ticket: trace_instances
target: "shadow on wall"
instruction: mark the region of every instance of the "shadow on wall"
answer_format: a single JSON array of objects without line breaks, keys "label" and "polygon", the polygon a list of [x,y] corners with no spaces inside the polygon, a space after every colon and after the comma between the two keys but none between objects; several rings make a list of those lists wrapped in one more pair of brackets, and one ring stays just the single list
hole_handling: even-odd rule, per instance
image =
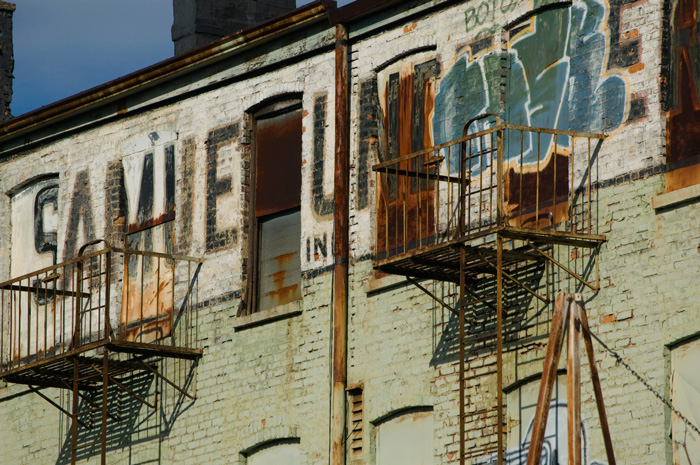
[{"label": "shadow on wall", "polygon": [[[465,317],[465,359],[468,361],[496,350],[496,278],[485,278],[468,284],[467,300],[478,300],[488,297],[493,297],[485,301],[467,307]],[[540,307],[535,315],[528,316],[528,311],[532,306],[534,297],[509,280],[503,279],[503,317],[504,351],[512,350],[517,346],[525,345],[536,337],[538,325],[549,324],[549,316],[544,314],[547,306]],[[457,362],[459,358],[459,319],[457,315],[445,310],[443,314],[449,316],[442,324],[441,336],[436,345],[431,362],[431,366]],[[524,262],[515,269],[507,272],[513,277],[531,289],[542,292],[546,289],[547,282],[543,282],[546,266],[545,262]],[[453,308],[458,308],[458,296],[453,295],[447,301],[454,301]]]},{"label": "shadow on wall", "polygon": [[[149,372],[135,372],[118,380],[135,394],[157,407],[153,410],[138,399],[113,383],[108,387],[107,453],[117,450],[127,450],[132,465],[144,463],[161,464],[160,442],[169,435],[176,418],[190,407],[194,403],[176,391],[177,397],[170,394],[172,388]],[[80,419],[84,425],[78,424],[77,450],[77,462],[100,456],[101,448],[101,420],[102,388],[92,391],[83,391],[79,405],[81,414]],[[191,366],[178,360],[167,360],[161,363],[160,371],[184,390],[191,391],[196,365]],[[159,443],[157,457],[150,455],[141,462],[132,455],[131,448],[139,444],[152,441],[157,439]],[[68,420],[64,439],[56,465],[67,465],[71,463],[71,422]],[[70,408],[70,391],[66,407]]]}]

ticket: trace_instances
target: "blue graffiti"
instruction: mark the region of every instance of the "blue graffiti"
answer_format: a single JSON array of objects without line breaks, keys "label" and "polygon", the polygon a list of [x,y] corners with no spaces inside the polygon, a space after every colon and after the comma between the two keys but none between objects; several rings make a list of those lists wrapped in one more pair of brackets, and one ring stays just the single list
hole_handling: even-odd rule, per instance
[{"label": "blue graffiti", "polygon": [[[628,105],[627,83],[619,70],[606,74],[606,33],[603,26],[607,5],[601,0],[583,0],[567,6],[543,11],[512,32],[507,51],[494,50],[481,52],[475,56],[467,53],[459,58],[441,80],[436,98],[433,125],[435,144],[441,144],[461,137],[464,124],[472,118],[484,113],[497,114],[510,123],[526,126],[594,132],[608,131],[620,126],[624,120]],[[504,153],[506,161],[519,157],[522,143],[524,164],[536,163],[538,154],[551,154],[555,149],[569,147],[569,137],[558,137],[555,142],[553,137],[543,134],[538,141],[534,133],[525,133],[522,142],[520,133],[513,131],[506,136]],[[487,129],[494,124],[494,119],[483,119],[473,123],[468,130],[469,135]],[[482,149],[491,142],[485,141],[472,147],[473,152]],[[451,152],[451,166],[456,168],[458,154]],[[501,103],[501,87],[505,83],[505,101]],[[491,163],[489,159],[482,160],[482,170]],[[507,66],[507,72],[504,77],[501,70]],[[536,0],[534,8],[540,6]]]}]

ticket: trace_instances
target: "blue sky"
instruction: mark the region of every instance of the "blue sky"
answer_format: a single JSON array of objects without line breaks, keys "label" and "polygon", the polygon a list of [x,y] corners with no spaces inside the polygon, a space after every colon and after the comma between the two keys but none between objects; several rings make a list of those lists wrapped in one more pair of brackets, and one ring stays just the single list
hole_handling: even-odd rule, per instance
[{"label": "blue sky", "polygon": [[[15,67],[13,100],[11,106],[13,115],[17,116],[166,59],[174,55],[170,32],[173,21],[171,0],[9,0],[17,4],[13,27]],[[298,7],[312,0],[297,0]],[[353,0],[342,0],[337,3],[343,5]]]}]

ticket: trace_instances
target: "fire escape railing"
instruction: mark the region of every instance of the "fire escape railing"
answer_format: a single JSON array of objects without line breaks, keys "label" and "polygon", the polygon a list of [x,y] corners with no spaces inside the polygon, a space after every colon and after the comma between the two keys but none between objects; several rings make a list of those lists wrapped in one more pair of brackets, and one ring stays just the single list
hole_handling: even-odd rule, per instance
[{"label": "fire escape railing", "polygon": [[590,133],[529,127],[502,123],[448,142],[374,165],[377,189],[375,243],[377,260],[393,259],[422,248],[479,237],[500,228],[545,231],[575,235],[596,234],[593,218],[598,167],[597,154],[604,135]]},{"label": "fire escape railing", "polygon": [[81,254],[77,258],[0,283],[0,375],[73,353],[78,353],[107,344],[131,344],[135,346],[198,349],[197,324],[197,278],[202,259],[170,254],[122,249],[107,246],[103,250]]}]

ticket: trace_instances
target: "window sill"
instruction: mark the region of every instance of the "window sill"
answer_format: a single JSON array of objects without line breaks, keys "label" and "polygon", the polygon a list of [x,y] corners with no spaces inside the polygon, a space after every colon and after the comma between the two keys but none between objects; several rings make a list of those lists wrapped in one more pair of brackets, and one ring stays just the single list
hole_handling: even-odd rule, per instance
[{"label": "window sill", "polygon": [[700,184],[684,188],[674,191],[658,195],[651,198],[651,204],[654,209],[657,210],[670,208],[688,202],[696,200],[700,198]]},{"label": "window sill", "polygon": [[244,316],[236,317],[234,323],[234,327],[235,331],[238,331],[265,324],[283,319],[290,318],[302,314],[301,299],[287,304],[278,306],[271,309]]}]

